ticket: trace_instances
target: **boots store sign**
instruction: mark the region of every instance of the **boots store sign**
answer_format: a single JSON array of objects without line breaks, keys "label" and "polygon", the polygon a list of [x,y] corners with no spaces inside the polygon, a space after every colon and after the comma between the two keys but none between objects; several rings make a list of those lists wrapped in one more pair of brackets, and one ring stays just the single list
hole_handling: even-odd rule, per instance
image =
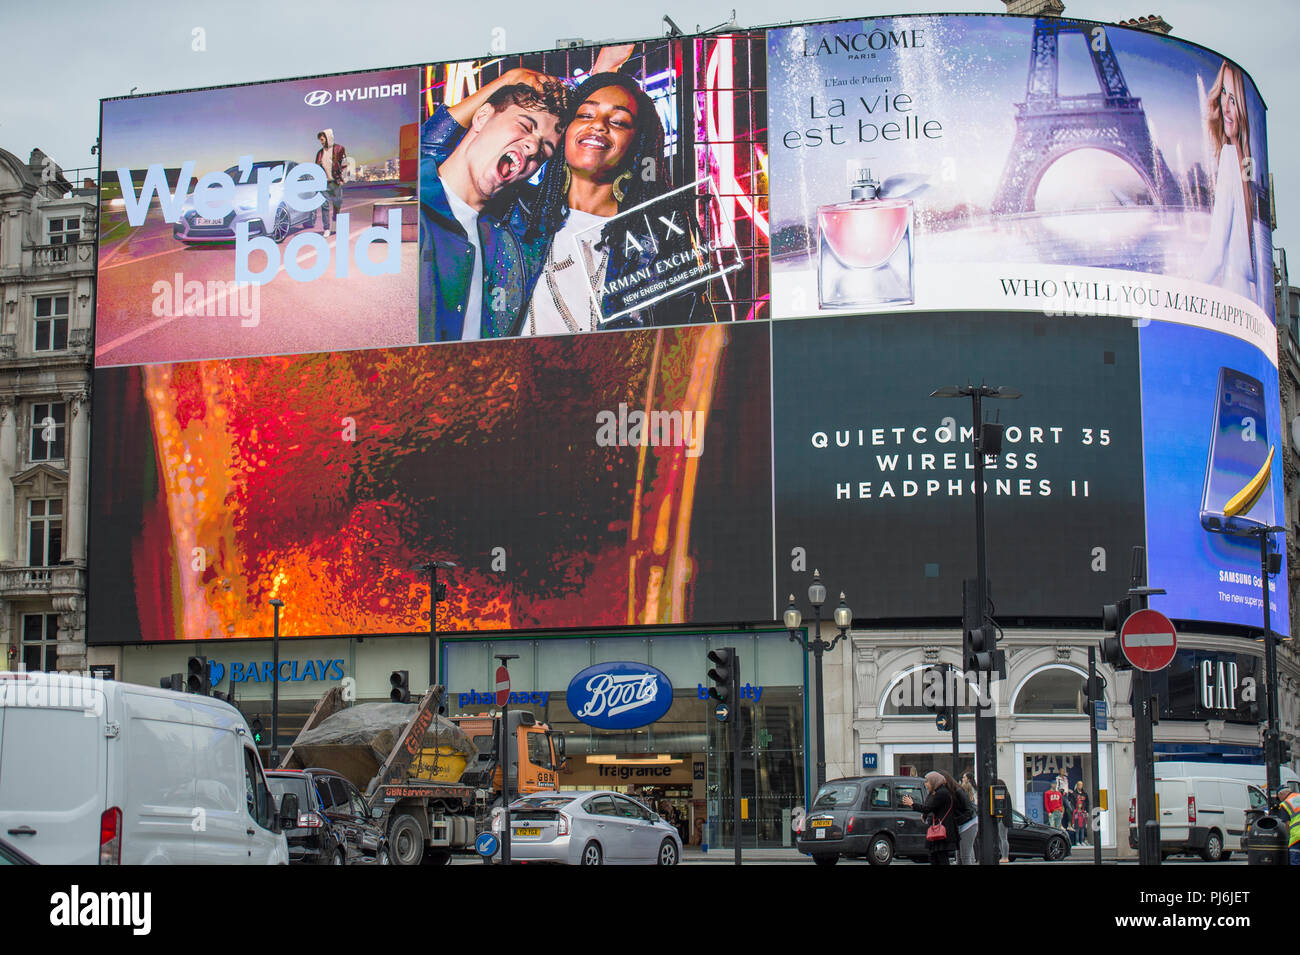
[{"label": "boots store sign", "polygon": [[654,667],[645,664],[626,662],[611,662],[594,665],[579,672],[571,681],[567,689],[566,702],[573,716],[582,723],[601,729],[629,729],[648,725],[666,714],[673,702],[673,688],[666,674]]},{"label": "boots store sign", "polygon": [[1262,692],[1260,662],[1256,657],[1237,654],[1190,650],[1179,651],[1170,667],[1153,676],[1154,690],[1161,699],[1161,719],[1218,720],[1253,723],[1259,720],[1259,697]]}]

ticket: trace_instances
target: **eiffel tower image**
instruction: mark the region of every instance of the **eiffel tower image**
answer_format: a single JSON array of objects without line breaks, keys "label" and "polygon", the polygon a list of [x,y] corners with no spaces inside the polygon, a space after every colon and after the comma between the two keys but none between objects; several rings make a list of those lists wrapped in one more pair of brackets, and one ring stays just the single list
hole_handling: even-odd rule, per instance
[{"label": "eiffel tower image", "polygon": [[[1035,24],[1025,102],[1017,104],[1016,133],[992,206],[994,214],[1020,214],[1034,211],[1034,196],[1043,174],[1058,159],[1076,149],[1093,148],[1111,152],[1132,166],[1144,181],[1154,203],[1165,206],[1183,206],[1182,190],[1153,141],[1140,98],[1131,95],[1104,28],[1096,24],[1053,18],[1037,18]],[[1079,34],[1089,50],[1100,92],[1071,96],[1060,96],[1058,50],[1061,34]]]}]

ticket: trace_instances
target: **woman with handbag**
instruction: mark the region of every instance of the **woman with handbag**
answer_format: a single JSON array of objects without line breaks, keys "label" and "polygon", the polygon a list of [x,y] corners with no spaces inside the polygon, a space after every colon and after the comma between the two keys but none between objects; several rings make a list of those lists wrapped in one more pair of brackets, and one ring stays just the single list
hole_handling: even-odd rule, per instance
[{"label": "woman with handbag", "polygon": [[909,796],[902,796],[902,805],[922,812],[927,818],[928,825],[926,839],[932,865],[950,865],[950,853],[956,852],[959,844],[956,817],[959,805],[956,782],[944,772],[932,771],[926,775],[924,780],[928,793],[926,800],[918,806]]}]

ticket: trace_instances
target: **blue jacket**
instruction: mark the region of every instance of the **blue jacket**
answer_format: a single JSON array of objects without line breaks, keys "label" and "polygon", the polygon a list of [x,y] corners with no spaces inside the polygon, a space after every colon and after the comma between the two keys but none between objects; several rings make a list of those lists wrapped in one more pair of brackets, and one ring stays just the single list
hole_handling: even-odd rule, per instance
[{"label": "blue jacket", "polygon": [[[438,170],[464,132],[443,105],[422,127],[420,171],[420,291],[418,328],[419,342],[454,341],[462,339],[476,250],[451,209]],[[478,236],[483,255],[481,338],[493,338],[519,335],[531,295],[545,262],[548,241],[544,236],[528,244],[520,238],[524,233],[523,213],[514,203],[504,221],[485,209],[478,217]]]}]

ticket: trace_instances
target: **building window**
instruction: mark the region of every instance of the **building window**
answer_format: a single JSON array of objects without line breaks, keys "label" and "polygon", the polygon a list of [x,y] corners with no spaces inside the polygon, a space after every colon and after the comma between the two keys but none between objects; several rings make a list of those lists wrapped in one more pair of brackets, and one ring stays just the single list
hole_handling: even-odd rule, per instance
[{"label": "building window", "polygon": [[34,351],[62,351],[67,349],[69,314],[69,295],[39,297],[35,299],[35,331],[33,347]]},{"label": "building window", "polygon": [[1063,715],[1074,716],[1087,714],[1087,691],[1086,676],[1072,669],[1052,665],[1034,674],[1026,680],[1017,693],[1012,706],[1013,714],[1023,716]]},{"label": "building window", "polygon": [[24,614],[22,628],[22,651],[24,667],[28,672],[49,671],[55,670],[57,665],[57,654],[58,614]]},{"label": "building window", "polygon": [[73,244],[80,240],[80,217],[67,217],[65,218],[52,218],[48,220],[49,245]]},{"label": "building window", "polygon": [[65,435],[67,411],[66,404],[60,403],[41,403],[32,405],[31,446],[30,460],[33,462],[63,460],[65,453]]},{"label": "building window", "polygon": [[52,499],[35,499],[29,501],[29,532],[28,567],[53,566],[62,559],[62,533],[63,501],[57,497]]}]

